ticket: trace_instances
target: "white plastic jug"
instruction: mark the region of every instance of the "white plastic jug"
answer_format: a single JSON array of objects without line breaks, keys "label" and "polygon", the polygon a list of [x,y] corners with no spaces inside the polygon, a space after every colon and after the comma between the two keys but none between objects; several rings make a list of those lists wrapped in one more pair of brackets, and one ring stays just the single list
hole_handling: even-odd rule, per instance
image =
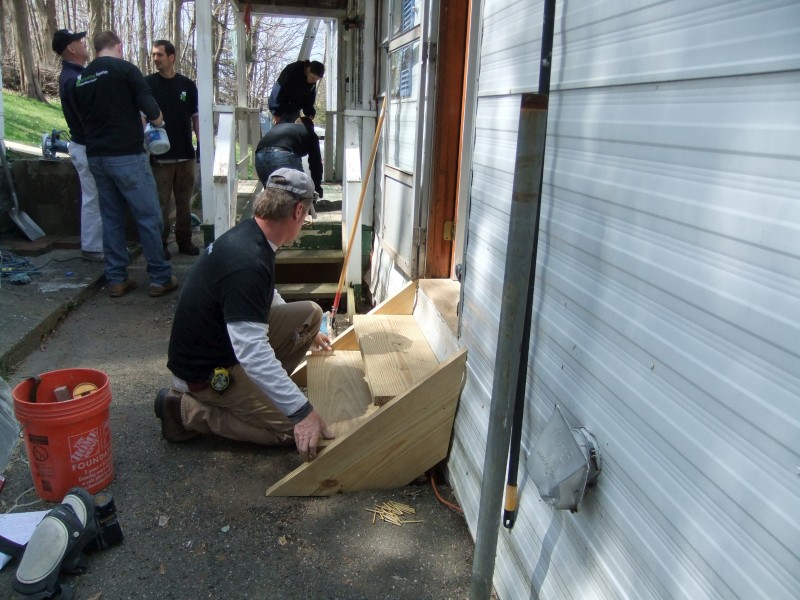
[{"label": "white plastic jug", "polygon": [[148,153],[155,155],[160,155],[166,153],[170,148],[170,144],[166,130],[162,127],[154,127],[152,124],[148,124],[145,129],[144,135],[145,141],[145,148]]}]

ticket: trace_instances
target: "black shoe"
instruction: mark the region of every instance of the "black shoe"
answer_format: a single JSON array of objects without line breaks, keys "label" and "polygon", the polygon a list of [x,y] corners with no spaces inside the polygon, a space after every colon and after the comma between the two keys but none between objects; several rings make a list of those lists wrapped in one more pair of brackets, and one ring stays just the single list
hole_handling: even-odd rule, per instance
[{"label": "black shoe", "polygon": [[197,256],[200,251],[198,247],[190,241],[189,243],[179,244],[179,253],[193,256]]},{"label": "black shoe", "polygon": [[171,442],[180,442],[188,440],[199,435],[197,432],[187,430],[183,427],[181,412],[181,394],[170,388],[162,388],[158,393],[155,399],[154,404],[155,413],[161,422],[161,432],[164,439]]}]

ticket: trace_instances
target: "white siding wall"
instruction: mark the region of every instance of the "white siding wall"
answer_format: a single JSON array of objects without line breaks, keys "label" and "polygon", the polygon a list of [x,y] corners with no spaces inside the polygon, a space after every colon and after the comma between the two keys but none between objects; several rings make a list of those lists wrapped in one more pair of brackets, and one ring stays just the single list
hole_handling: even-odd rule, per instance
[{"label": "white siding wall", "polygon": [[[800,143],[800,3],[790,1],[677,1],[669,2],[558,2],[543,206],[520,484],[521,501],[517,523],[511,534],[501,528],[495,584],[501,598],[691,598],[791,599],[800,597]],[[469,348],[468,377],[458,414],[450,470],[470,527],[475,530],[497,337],[520,92],[536,92],[542,4],[485,0],[462,321],[462,342]],[[604,464],[598,487],[575,514],[552,511],[540,501],[524,464],[556,402],[597,437]]]}]

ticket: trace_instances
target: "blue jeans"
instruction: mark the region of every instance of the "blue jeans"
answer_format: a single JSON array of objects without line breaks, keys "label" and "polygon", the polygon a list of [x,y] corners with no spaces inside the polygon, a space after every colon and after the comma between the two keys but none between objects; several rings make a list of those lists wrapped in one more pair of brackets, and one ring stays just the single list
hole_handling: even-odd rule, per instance
[{"label": "blue jeans", "polygon": [[285,150],[274,148],[264,148],[256,153],[255,158],[255,167],[257,174],[263,185],[266,185],[267,178],[276,170],[280,168],[290,168],[296,170],[303,171],[301,156]]},{"label": "blue jeans", "polygon": [[162,242],[162,218],[155,181],[146,154],[142,154],[115,156],[89,156],[88,162],[98,190],[103,228],[103,245],[105,257],[105,274],[108,285],[119,284],[126,280],[129,261],[125,236],[126,207],[130,210],[136,224],[151,284],[161,286],[171,281],[171,264],[165,260]]}]

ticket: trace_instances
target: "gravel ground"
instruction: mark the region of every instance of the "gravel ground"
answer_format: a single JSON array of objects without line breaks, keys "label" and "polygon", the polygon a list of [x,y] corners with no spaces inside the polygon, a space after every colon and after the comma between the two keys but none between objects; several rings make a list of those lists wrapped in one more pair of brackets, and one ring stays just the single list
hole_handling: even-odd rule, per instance
[{"label": "gravel ground", "polygon": [[[65,368],[88,367],[108,373],[112,388],[111,422],[116,480],[106,489],[113,494],[125,536],[124,544],[89,556],[89,573],[65,579],[75,585],[75,599],[197,599],[202,598],[307,599],[465,599],[469,589],[473,543],[462,517],[438,501],[429,482],[423,480],[397,490],[348,494],[329,498],[266,498],[266,488],[301,463],[295,451],[284,448],[269,448],[205,437],[182,444],[170,444],[160,438],[159,423],[153,412],[153,399],[158,389],[167,385],[166,348],[177,295],[154,300],[147,296],[144,260],[138,257],[130,271],[141,287],[120,299],[109,299],[104,288],[71,313],[31,356],[18,365],[9,383],[12,387],[27,375]],[[43,502],[23,507],[16,506],[35,500],[29,468],[19,446],[4,474],[7,480],[0,496],[0,511],[45,510],[53,505]],[[373,522],[369,507],[391,500],[413,505],[421,522],[398,526]],[[0,598],[18,598],[11,586],[16,566],[14,562],[0,572]],[[172,263],[180,281],[194,258],[176,255]],[[440,485],[440,494],[453,502],[450,488]]]}]

